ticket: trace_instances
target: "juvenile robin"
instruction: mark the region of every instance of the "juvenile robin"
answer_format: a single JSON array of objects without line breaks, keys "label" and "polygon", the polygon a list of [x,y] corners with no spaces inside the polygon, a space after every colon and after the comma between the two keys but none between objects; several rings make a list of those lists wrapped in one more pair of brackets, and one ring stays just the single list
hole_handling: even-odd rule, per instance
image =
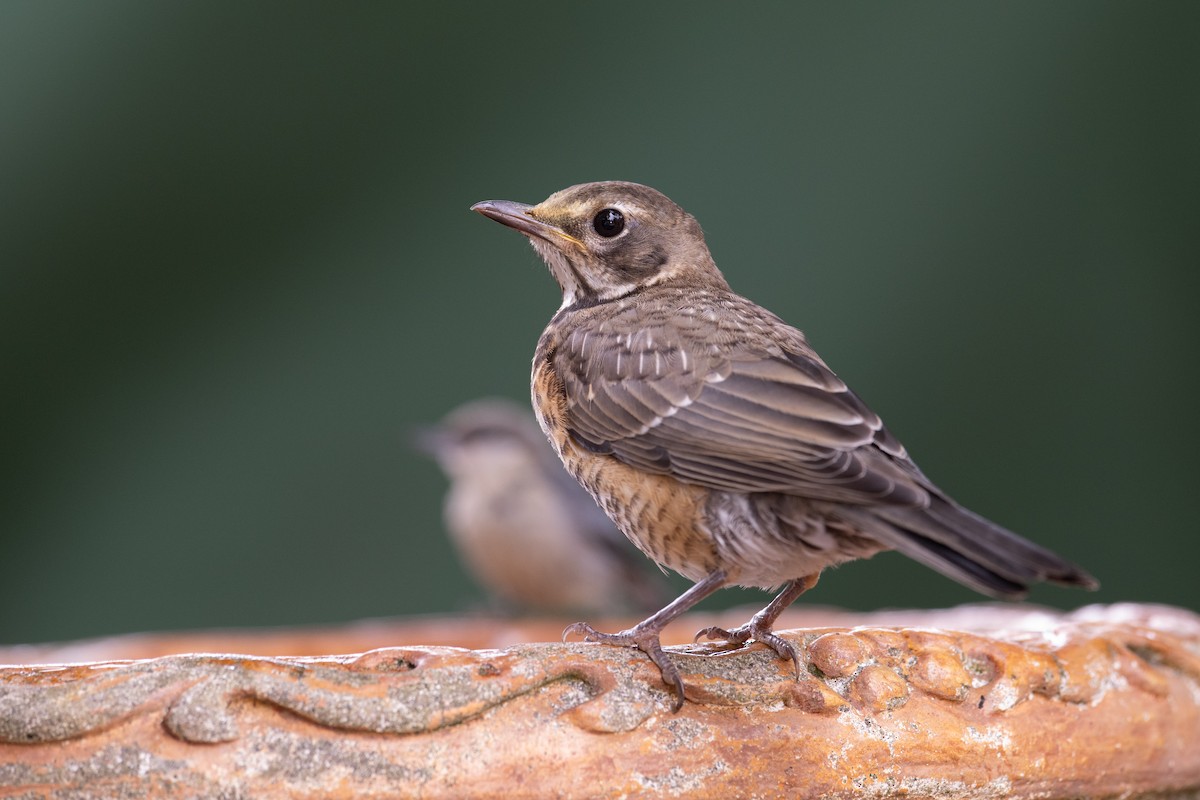
[{"label": "juvenile robin", "polygon": [[471,208],[526,235],[563,290],[563,303],[539,339],[533,363],[532,399],[540,424],[565,465],[630,539],[650,558],[696,582],[675,601],[628,630],[604,634],[581,622],[566,629],[590,641],[637,647],[652,659],[682,705],[685,690],[678,670],[664,652],[658,635],[671,620],[716,590],[729,585],[781,589],[767,606],[735,630],[708,628],[696,635],[737,644],[757,640],[800,667],[794,647],[771,631],[776,618],[828,567],[893,548],[990,597],[1018,600],[1037,580],[1094,589],[1098,582],[1080,567],[958,505],[926,477],[875,415],[823,362],[800,331],[732,290],[710,256],[699,223],[662,193],[635,183],[601,182],[568,187],[534,206],[508,201],[485,201]]},{"label": "juvenile robin", "polygon": [[585,611],[606,613],[653,610],[668,598],[664,579],[656,574],[597,505],[560,464],[527,408],[523,411],[510,401],[493,398],[472,401],[453,410],[436,426],[420,432],[415,443],[437,461],[451,481],[443,506],[447,531],[467,569],[498,602],[524,611],[549,612]]}]

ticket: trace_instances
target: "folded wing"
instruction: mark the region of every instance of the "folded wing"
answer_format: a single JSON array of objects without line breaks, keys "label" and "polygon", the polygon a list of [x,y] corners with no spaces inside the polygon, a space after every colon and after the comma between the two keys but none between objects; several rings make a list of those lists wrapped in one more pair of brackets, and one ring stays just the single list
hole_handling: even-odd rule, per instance
[{"label": "folded wing", "polygon": [[609,453],[629,465],[714,489],[747,492],[776,492],[851,503],[926,507],[930,499],[919,472],[873,412],[811,352],[797,331],[794,346],[723,346],[692,336],[686,327],[663,322],[630,334],[576,331],[560,344],[555,360],[567,394],[570,428],[577,442],[595,451]]}]

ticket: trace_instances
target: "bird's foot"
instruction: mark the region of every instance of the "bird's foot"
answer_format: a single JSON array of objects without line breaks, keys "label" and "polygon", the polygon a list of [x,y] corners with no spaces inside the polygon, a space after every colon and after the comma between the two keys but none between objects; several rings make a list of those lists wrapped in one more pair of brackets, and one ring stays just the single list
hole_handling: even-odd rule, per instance
[{"label": "bird's foot", "polygon": [[675,696],[672,710],[676,712],[682,708],[685,699],[683,681],[678,669],[669,658],[661,645],[660,632],[657,628],[637,626],[617,633],[603,633],[596,630],[588,623],[580,622],[568,626],[563,633],[564,642],[570,635],[581,635],[585,641],[610,645],[636,648],[644,652],[659,669],[664,683],[674,690]]},{"label": "bird's foot", "polygon": [[699,641],[702,637],[711,640],[722,640],[728,644],[740,646],[752,640],[764,644],[775,652],[779,658],[793,662],[797,679],[800,675],[799,655],[794,645],[771,631],[769,627],[752,621],[736,629],[728,630],[714,626],[699,630],[692,641]]}]

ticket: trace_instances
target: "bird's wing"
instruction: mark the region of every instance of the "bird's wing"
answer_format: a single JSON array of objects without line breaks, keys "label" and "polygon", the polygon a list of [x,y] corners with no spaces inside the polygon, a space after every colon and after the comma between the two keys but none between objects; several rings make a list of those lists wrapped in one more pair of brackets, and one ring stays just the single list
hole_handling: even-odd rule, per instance
[{"label": "bird's wing", "polygon": [[[923,507],[929,503],[928,484],[878,418],[809,348],[800,332],[784,327],[792,338],[745,336],[688,317],[641,321],[639,325],[615,324],[581,326],[562,339],[553,357],[567,396],[570,433],[577,443],[595,452],[610,454],[629,465],[714,489],[749,492],[776,492],[851,503],[879,503]],[[772,325],[785,325],[772,316]]]}]

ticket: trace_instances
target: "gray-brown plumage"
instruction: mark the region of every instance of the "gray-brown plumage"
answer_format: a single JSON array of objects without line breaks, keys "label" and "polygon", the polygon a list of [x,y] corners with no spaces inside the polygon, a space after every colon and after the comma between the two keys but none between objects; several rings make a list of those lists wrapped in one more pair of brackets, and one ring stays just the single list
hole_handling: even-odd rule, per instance
[{"label": "gray-brown plumage", "polygon": [[653,610],[667,598],[664,577],[651,573],[648,565],[556,458],[531,415],[505,399],[492,398],[473,401],[453,410],[435,427],[419,432],[416,444],[436,459],[451,482],[444,503],[445,526],[466,568],[500,605],[525,611],[548,612],[586,611],[606,613]]},{"label": "gray-brown plumage", "polygon": [[722,586],[784,587],[777,597],[746,625],[731,632],[711,628],[699,634],[735,642],[762,641],[784,657],[797,658],[792,646],[769,630],[776,617],[829,566],[893,548],[987,595],[1020,599],[1031,582],[1044,581],[1094,588],[1096,581],[1079,567],[958,505],[927,479],[877,417],[821,360],[798,329],[732,291],[712,259],[697,221],[655,189],[633,183],[605,182],[571,186],[535,206],[505,201],[480,202],[472,209],[526,234],[563,289],[563,304],[539,340],[533,366],[533,401],[539,420],[564,463],[630,539],[652,559],[698,582],[676,601],[630,630],[604,635],[582,623],[570,628],[592,641],[637,646],[654,660],[682,703],[683,681],[659,644],[659,632],[671,619]]}]

